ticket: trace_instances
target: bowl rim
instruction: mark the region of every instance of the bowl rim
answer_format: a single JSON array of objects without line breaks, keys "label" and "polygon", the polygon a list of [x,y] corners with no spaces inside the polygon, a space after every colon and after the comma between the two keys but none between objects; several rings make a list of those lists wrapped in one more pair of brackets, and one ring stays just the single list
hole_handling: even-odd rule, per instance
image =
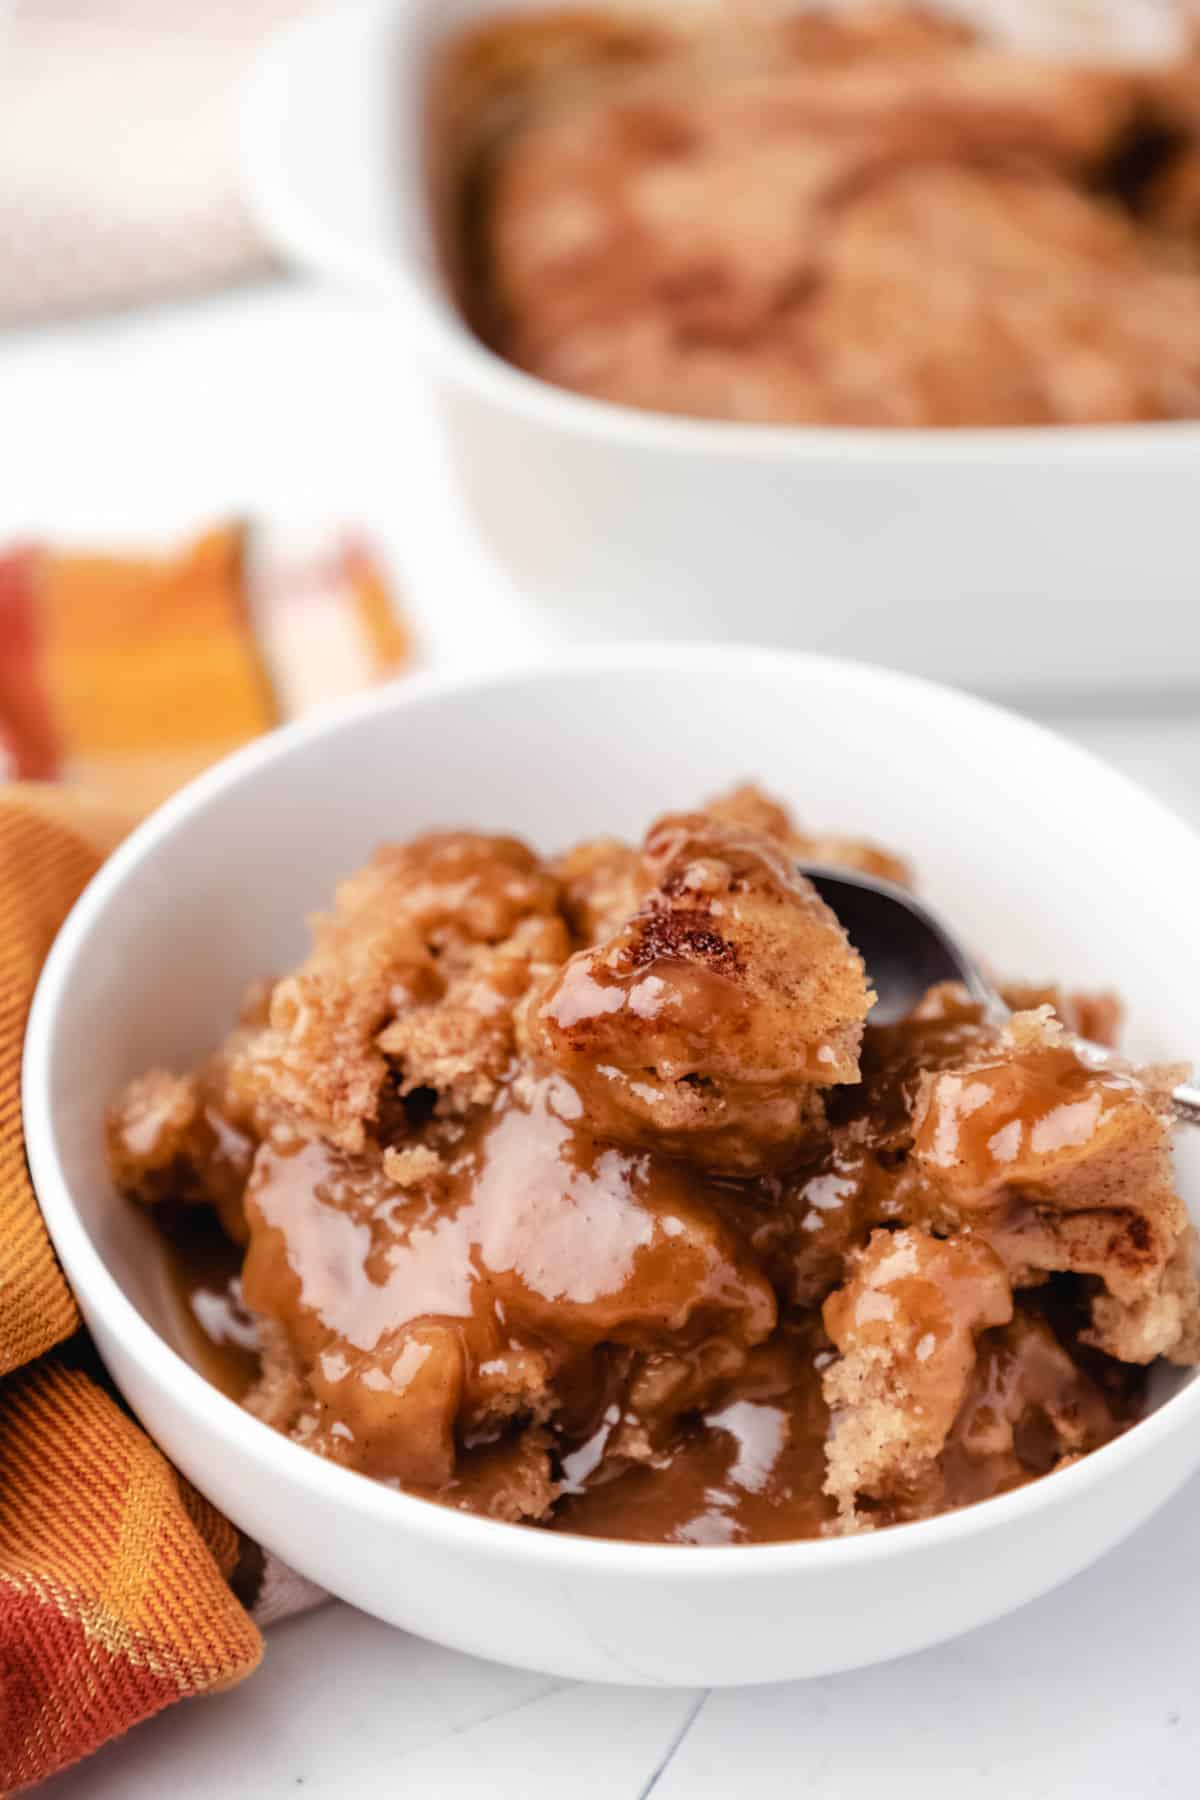
[{"label": "bowl rim", "polygon": [[[636,408],[577,393],[516,368],[479,340],[429,271],[398,247],[382,256],[327,220],[290,178],[281,145],[304,109],[304,70],[325,72],[329,44],[350,46],[358,36],[360,58],[381,33],[397,33],[400,56],[415,59],[419,24],[439,9],[439,0],[358,0],[343,6],[335,3],[292,23],[260,51],[244,80],[240,98],[240,136],[245,194],[265,234],[290,258],[373,296],[403,314],[415,342],[456,385],[531,423],[606,444],[686,455],[721,455],[748,460],[846,463],[1003,464],[1045,458],[1075,463],[1150,451],[1194,458],[1200,443],[1200,421],[1183,419],[1085,426],[895,427],[795,425],[692,418]],[[320,88],[322,134],[337,128],[337,88],[324,79]],[[503,0],[498,10],[520,10],[521,0]],[[391,104],[404,104],[397,82]]]},{"label": "bowl rim", "polygon": [[501,670],[424,673],[324,707],[247,745],[193,780],[144,820],[105,862],[77,900],[47,956],[31,1007],[22,1064],[23,1125],[31,1177],[47,1228],[87,1322],[97,1319],[143,1369],[166,1403],[195,1420],[262,1473],[423,1538],[465,1551],[530,1560],[552,1569],[614,1573],[621,1568],[661,1577],[712,1580],[799,1573],[878,1561],[1001,1529],[1029,1514],[1075,1501],[1200,1418],[1200,1378],[1195,1377],[1122,1435],[1068,1467],[1013,1491],[946,1514],[877,1531],[822,1539],[715,1546],[658,1545],[541,1531],[472,1515],[397,1490],[325,1460],[274,1431],[216,1388],[145,1318],[111,1273],[82,1220],[63,1167],[50,1105],[56,1020],[77,960],[89,954],[110,899],[135,880],[142,863],[226,792],[308,745],[376,713],[397,712],[526,680],[555,681],[623,672],[766,675],[787,667],[798,681],[832,683],[859,697],[896,692],[921,708],[940,707],[952,719],[969,715],[1038,744],[1135,800],[1200,860],[1200,836],[1170,808],[1094,755],[1031,720],[944,684],[843,658],[726,644],[638,643],[579,648],[513,664]]}]

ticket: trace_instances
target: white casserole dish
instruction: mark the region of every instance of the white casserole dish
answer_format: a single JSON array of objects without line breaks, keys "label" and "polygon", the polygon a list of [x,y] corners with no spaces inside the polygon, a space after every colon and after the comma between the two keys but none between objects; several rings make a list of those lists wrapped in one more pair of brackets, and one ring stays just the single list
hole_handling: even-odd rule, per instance
[{"label": "white casserole dish", "polygon": [[[372,0],[322,13],[294,28],[267,51],[247,90],[244,151],[251,199],[268,234],[290,256],[395,311],[397,355],[415,356],[437,389],[460,483],[489,545],[517,583],[576,636],[685,635],[761,641],[843,653],[991,689],[1042,694],[1186,691],[1200,685],[1200,610],[1196,603],[1195,517],[1200,507],[1200,425],[949,431],[834,430],[699,422],[618,408],[552,387],[507,365],[473,338],[450,300],[435,258],[426,183],[426,99],[431,59],[459,26],[530,0]],[[384,420],[382,442],[405,426]]]}]

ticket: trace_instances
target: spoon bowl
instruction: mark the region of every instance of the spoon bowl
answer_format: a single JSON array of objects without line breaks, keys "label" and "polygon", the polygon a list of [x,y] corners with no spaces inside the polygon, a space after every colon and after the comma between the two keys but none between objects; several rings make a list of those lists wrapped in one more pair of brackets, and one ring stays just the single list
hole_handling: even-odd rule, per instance
[{"label": "spoon bowl", "polygon": [[946,981],[958,982],[1000,1022],[1008,1010],[977,964],[935,910],[898,884],[848,869],[803,863],[797,865],[838,919],[862,957],[877,998],[870,1016],[871,1024],[890,1025],[909,1015],[930,987]]}]

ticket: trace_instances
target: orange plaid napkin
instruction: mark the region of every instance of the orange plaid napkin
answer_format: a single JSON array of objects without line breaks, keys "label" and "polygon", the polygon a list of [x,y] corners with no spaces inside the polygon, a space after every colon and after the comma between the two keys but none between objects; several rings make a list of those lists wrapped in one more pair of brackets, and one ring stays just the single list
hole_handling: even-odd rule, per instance
[{"label": "orange plaid napkin", "polygon": [[198,767],[330,689],[387,676],[405,664],[408,650],[374,566],[359,545],[264,550],[243,527],[213,532],[174,561],[143,563],[24,550],[0,558],[0,743],[14,774],[30,778],[65,777],[77,786],[42,786],[24,779],[0,788],[0,1794],[37,1783],[180,1697],[219,1691],[253,1671],[263,1651],[258,1624],[291,1604],[268,1561],[176,1473],[108,1388],[46,1234],[25,1167],[18,1075],[24,1027],[38,973],[64,915],[138,810]]}]

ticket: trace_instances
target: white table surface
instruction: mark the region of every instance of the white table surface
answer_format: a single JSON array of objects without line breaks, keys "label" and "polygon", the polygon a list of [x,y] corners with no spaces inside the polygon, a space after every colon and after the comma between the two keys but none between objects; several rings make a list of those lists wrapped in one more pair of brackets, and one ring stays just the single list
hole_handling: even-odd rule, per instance
[{"label": "white table surface", "polygon": [[[566,1795],[581,1800],[722,1800],[739,1791],[756,1800],[863,1800],[878,1793],[922,1800],[1093,1800],[1106,1796],[1196,1796],[1200,1786],[1200,1486],[1195,1485],[1097,1568],[999,1624],[901,1663],[804,1684],[702,1693],[587,1687],[489,1665],[416,1640],[336,1604],[270,1632],[265,1665],[251,1682],[225,1696],[179,1706],[43,1789],[58,1800],[144,1800],[409,1795],[426,1800],[529,1800]],[[31,533],[78,541],[164,541],[227,511],[366,522],[396,562],[430,662],[450,667],[511,660],[543,647],[547,633],[488,564],[448,485],[418,380],[399,362],[387,320],[311,286],[283,283],[123,318],[0,334],[0,541]],[[1200,822],[1200,714],[1079,712],[1054,721]]]}]

